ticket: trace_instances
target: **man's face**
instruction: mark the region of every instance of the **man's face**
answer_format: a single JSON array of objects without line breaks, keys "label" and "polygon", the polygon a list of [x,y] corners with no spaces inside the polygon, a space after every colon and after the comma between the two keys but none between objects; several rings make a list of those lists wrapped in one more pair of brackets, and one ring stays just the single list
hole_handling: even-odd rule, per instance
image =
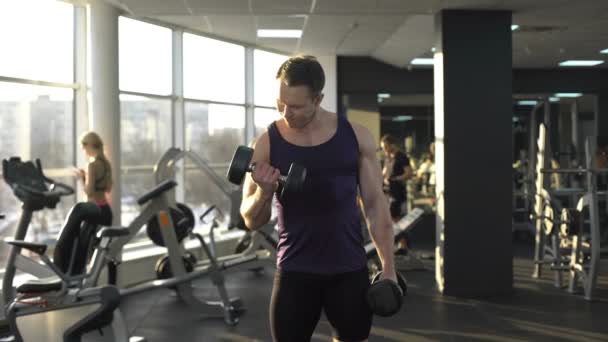
[{"label": "man's face", "polygon": [[381,143],[381,147],[385,155],[389,156],[393,151],[392,146],[389,144],[382,142]]},{"label": "man's face", "polygon": [[291,128],[302,128],[312,121],[316,112],[318,109],[322,96],[313,96],[308,87],[303,85],[299,86],[290,86],[281,80],[276,80],[279,84],[279,95],[277,99],[277,109],[287,124]]}]

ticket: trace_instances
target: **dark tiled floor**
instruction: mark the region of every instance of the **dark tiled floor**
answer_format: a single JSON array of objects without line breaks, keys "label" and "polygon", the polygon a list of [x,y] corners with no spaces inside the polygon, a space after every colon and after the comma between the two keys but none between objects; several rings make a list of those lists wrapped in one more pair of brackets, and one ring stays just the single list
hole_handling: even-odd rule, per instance
[{"label": "dark tiled floor", "polygon": [[[607,264],[603,265],[604,274],[599,277],[598,301],[590,302],[552,286],[551,274],[547,273],[541,280],[531,279],[531,245],[517,246],[514,262],[514,292],[512,296],[493,299],[465,299],[442,296],[436,292],[433,270],[405,272],[411,288],[404,309],[397,315],[390,318],[375,318],[370,341],[493,341],[497,342],[516,341],[608,341],[608,278],[605,274]],[[272,272],[267,272],[261,275],[245,272],[227,275],[227,288],[231,295],[241,297],[247,309],[236,327],[227,327],[221,318],[205,316],[191,311],[167,290],[161,290],[136,296],[129,299],[122,305],[130,327],[138,335],[145,336],[149,342],[184,341],[251,341],[271,341],[268,323],[268,306],[272,284]],[[330,341],[331,329],[323,318],[315,332],[312,341]],[[198,295],[214,297],[216,294],[209,281],[201,280],[196,283]],[[428,266],[433,267],[430,260]]]}]

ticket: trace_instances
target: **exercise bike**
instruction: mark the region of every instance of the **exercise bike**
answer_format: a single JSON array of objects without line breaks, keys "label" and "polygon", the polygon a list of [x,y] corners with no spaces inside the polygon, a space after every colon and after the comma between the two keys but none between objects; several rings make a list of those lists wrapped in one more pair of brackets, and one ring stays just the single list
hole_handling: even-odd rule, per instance
[{"label": "exercise bike", "polygon": [[[47,245],[23,241],[27,233],[33,212],[46,208],[55,208],[61,197],[73,195],[73,188],[45,177],[39,161],[36,166],[31,162],[22,162],[18,157],[3,160],[3,175],[6,182],[23,204],[21,216],[14,239],[4,241],[12,246],[9,256],[3,281],[3,295],[6,305],[6,315],[15,341],[80,341],[87,332],[104,329],[111,324],[114,331],[112,341],[126,342],[143,341],[139,339],[129,339],[118,307],[120,303],[120,292],[113,286],[84,287],[84,281],[91,275],[75,268],[79,255],[79,240],[70,238],[83,227],[90,227],[85,221],[99,215],[99,209],[93,203],[74,206],[60,234],[58,245],[69,240],[68,246],[55,248],[54,263],[45,254]],[[124,235],[125,231],[121,229],[105,228],[97,233],[100,249],[106,248],[114,238]],[[38,277],[14,288],[13,281],[17,269]],[[43,265],[21,254],[23,248],[40,256]]]}]

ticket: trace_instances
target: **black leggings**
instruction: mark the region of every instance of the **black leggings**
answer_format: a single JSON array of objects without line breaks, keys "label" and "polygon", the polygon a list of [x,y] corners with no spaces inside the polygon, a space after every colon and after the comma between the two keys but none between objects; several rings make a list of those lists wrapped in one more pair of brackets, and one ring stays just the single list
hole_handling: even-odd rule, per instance
[{"label": "black leggings", "polygon": [[270,307],[270,323],[274,342],[309,342],[323,310],[333,329],[334,338],[347,342],[361,341],[368,338],[372,323],[372,314],[366,301],[366,293],[370,286],[367,268],[357,271],[333,275],[323,275],[294,272],[276,272]]},{"label": "black leggings", "polygon": [[94,223],[103,226],[111,226],[112,224],[113,218],[113,214],[111,209],[109,205],[99,205],[100,211],[100,215],[98,219],[93,222]]}]

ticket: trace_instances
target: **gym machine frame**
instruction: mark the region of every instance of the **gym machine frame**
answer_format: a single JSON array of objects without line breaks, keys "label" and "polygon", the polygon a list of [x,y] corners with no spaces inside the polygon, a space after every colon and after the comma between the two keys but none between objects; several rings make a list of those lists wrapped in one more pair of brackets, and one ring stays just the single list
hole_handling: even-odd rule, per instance
[{"label": "gym machine frame", "polygon": [[[570,276],[568,292],[575,293],[579,279],[582,283],[585,299],[592,300],[601,256],[598,195],[607,195],[597,191],[596,176],[600,173],[608,173],[608,169],[598,169],[595,164],[595,146],[593,137],[589,137],[585,143],[586,168],[560,169],[554,169],[548,168],[547,151],[547,140],[545,126],[541,124],[539,131],[536,173],[536,197],[535,206],[536,238],[534,260],[535,266],[533,278],[541,278],[543,264],[551,264],[551,268],[555,273],[555,286],[562,287],[561,271],[569,271]],[[588,207],[590,241],[584,241],[584,229],[586,220],[582,218],[577,231],[571,238],[571,249],[569,257],[562,252],[562,241],[568,239],[568,226],[574,224],[575,220],[568,216],[568,211],[563,210],[560,219],[554,218],[554,208],[559,208],[559,204],[551,199],[550,195],[551,191],[546,190],[548,183],[545,175],[550,173],[571,174],[586,174],[586,190],[580,189],[566,190],[569,195],[582,195],[576,206],[577,215],[581,217],[584,209]],[[547,239],[551,239],[551,246],[546,246]],[[554,229],[558,224],[562,229]]]},{"label": "gym machine frame", "polygon": [[[75,302],[82,304],[89,303],[94,307],[98,306],[101,290],[97,289],[100,276],[105,266],[115,263],[125,244],[152,218],[157,217],[161,224],[163,240],[167,246],[177,245],[171,217],[167,213],[168,205],[165,193],[175,187],[177,183],[169,181],[160,184],[139,199],[138,204],[143,205],[149,202],[142,213],[126,228],[120,227],[104,228],[98,233],[99,244],[95,246],[88,273],[73,277],[64,276],[43,254],[46,249],[45,245],[23,242],[31,221],[32,211],[47,207],[53,207],[59,201],[59,197],[73,194],[73,190],[60,192],[55,190],[55,185],[62,185],[44,177],[39,161],[37,167],[44,181],[52,185],[51,191],[39,192],[34,189],[29,191],[37,198],[50,198],[42,204],[35,204],[35,208],[25,203],[15,239],[10,242],[13,246],[11,251],[3,285],[3,292],[5,303],[10,304],[16,310],[13,314],[15,330],[20,323],[19,318],[42,313],[53,317],[52,322],[58,322],[58,316],[54,316],[60,310]],[[123,297],[162,287],[171,287],[175,286],[180,297],[196,310],[202,311],[210,306],[221,307],[227,324],[234,325],[238,323],[237,313],[241,308],[242,304],[239,299],[229,299],[224,284],[222,270],[240,262],[238,261],[219,263],[208,253],[210,261],[206,267],[202,267],[190,273],[186,273],[181,257],[169,254],[169,261],[176,276],[165,280],[148,282],[131,288],[119,290],[118,300]],[[15,302],[15,294],[12,282],[17,268],[40,278],[40,273],[46,278],[28,286],[37,288],[35,294],[44,299],[54,297],[53,304],[43,309],[24,306]],[[203,302],[194,296],[190,281],[209,274],[214,284],[219,289],[221,302]],[[114,333],[113,341],[143,341],[142,337],[133,337],[129,340],[126,325],[117,307],[111,324]],[[21,248],[27,248],[39,253],[46,266],[20,254]],[[34,329],[16,329],[16,335],[20,331],[34,331]],[[34,336],[25,341],[39,341]],[[58,283],[57,276],[60,283],[59,292],[57,288]],[[108,238],[116,238],[112,243]]]},{"label": "gym machine frame", "polygon": [[[252,240],[244,250],[236,253],[219,257],[216,256],[215,230],[219,225],[218,221],[213,217],[209,234],[210,240],[210,246],[206,248],[203,237],[197,236],[202,248],[210,249],[210,254],[216,257],[218,262],[230,262],[242,261],[229,268],[230,271],[238,271],[243,268],[250,269],[261,269],[266,266],[276,267],[276,247],[273,243],[274,239],[273,234],[275,221],[270,222],[257,230],[246,230],[246,237]],[[154,173],[157,184],[175,178],[175,170],[179,161],[189,159],[210,178],[213,183],[224,193],[231,202],[229,228],[235,227],[240,220],[240,205],[242,198],[242,192],[241,188],[230,183],[220,176],[210,167],[208,162],[193,151],[171,147],[160,157],[154,168]],[[200,220],[204,222],[205,216],[215,209],[220,211],[212,205],[206,212],[201,215]],[[167,195],[168,199],[171,206],[175,206],[175,195]],[[201,260],[196,265],[206,265],[209,261]],[[180,245],[182,249],[180,253],[185,254],[185,248]]]}]

